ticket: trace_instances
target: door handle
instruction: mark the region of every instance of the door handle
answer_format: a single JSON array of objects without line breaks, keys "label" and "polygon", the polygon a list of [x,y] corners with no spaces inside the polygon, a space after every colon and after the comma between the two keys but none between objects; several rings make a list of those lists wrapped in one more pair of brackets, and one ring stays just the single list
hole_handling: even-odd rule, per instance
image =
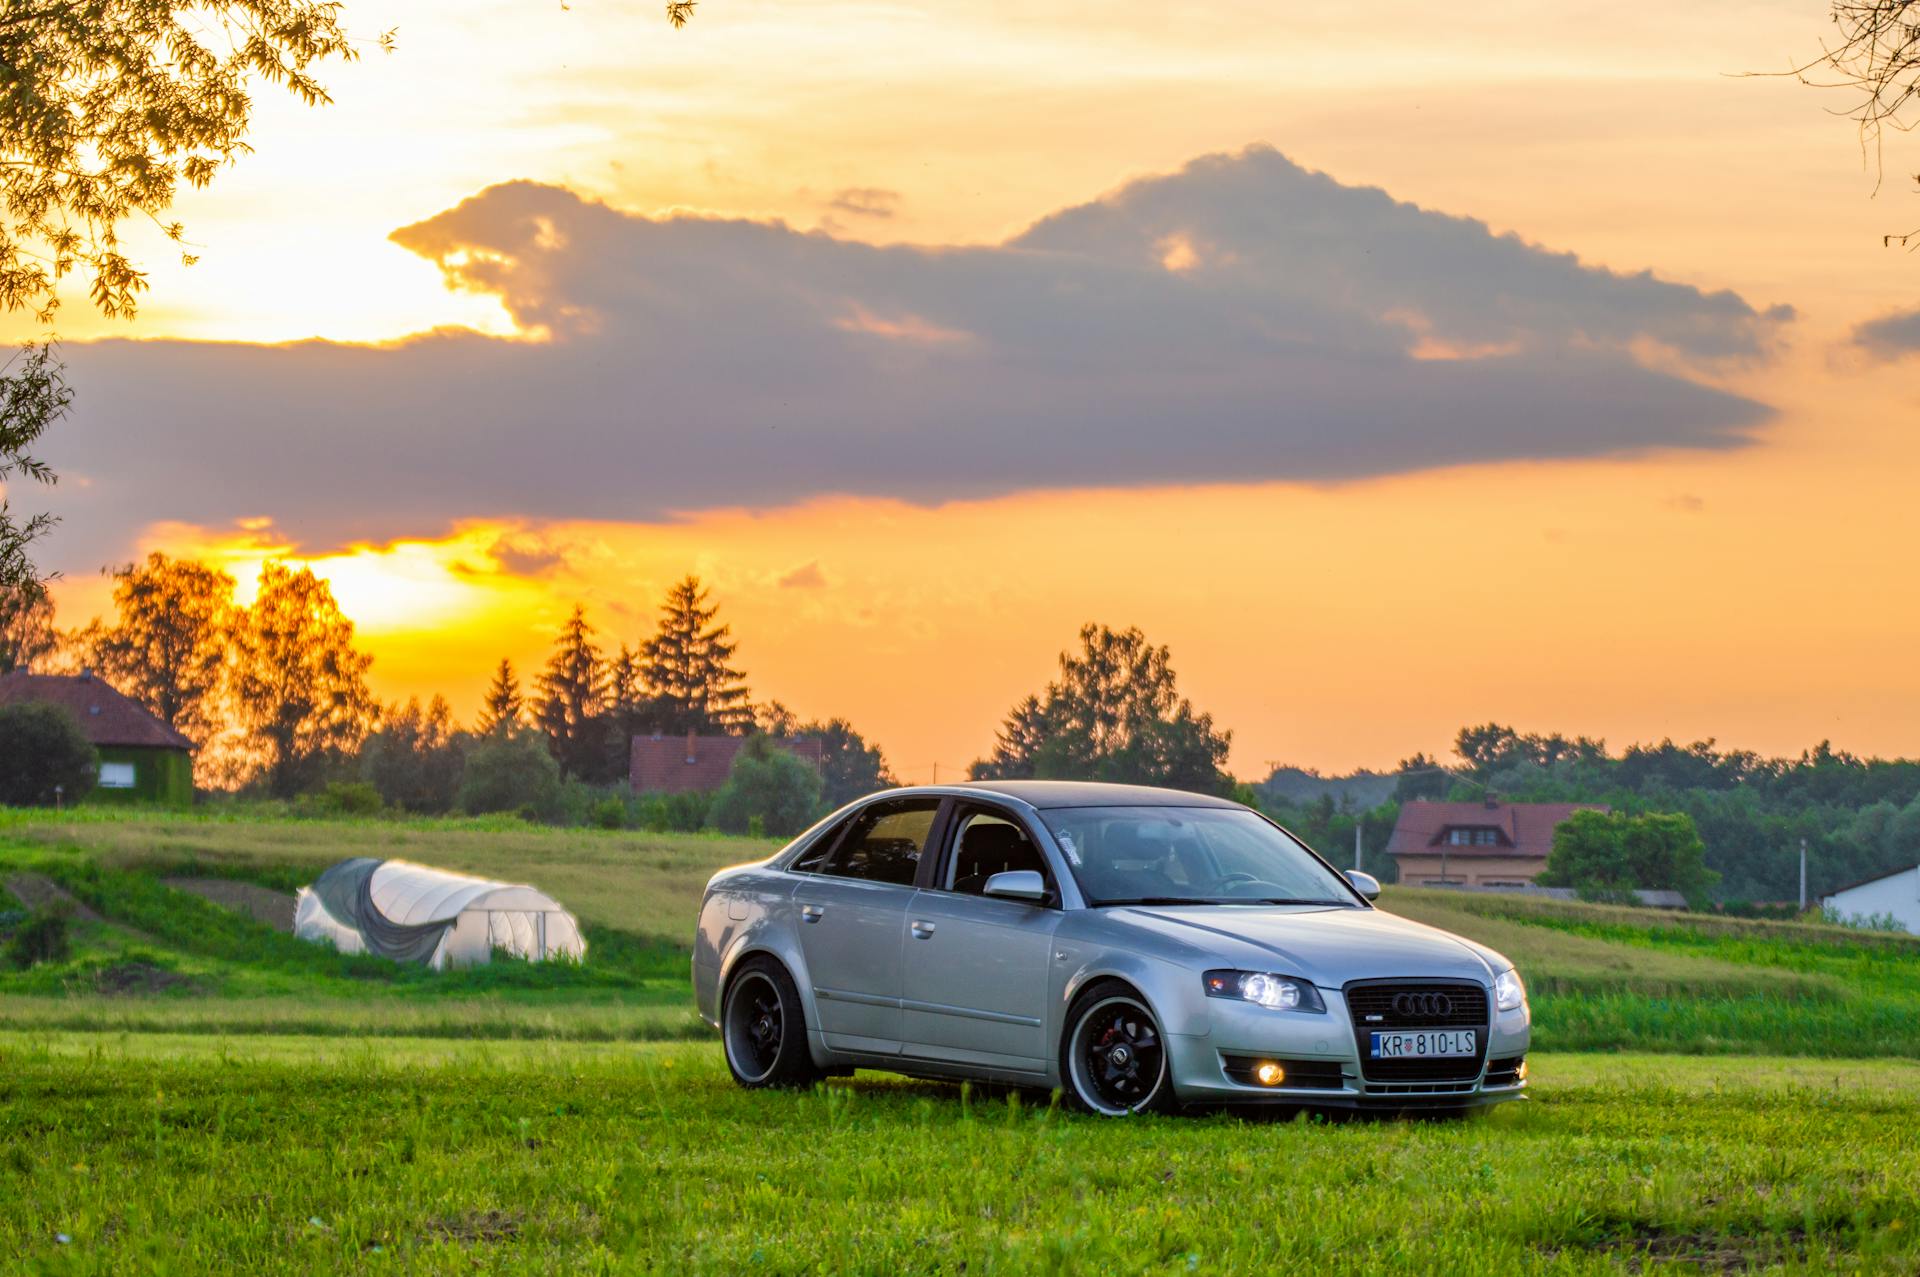
[{"label": "door handle", "polygon": [[820,906],[812,905],[803,905],[801,911],[803,921],[807,923],[817,923],[823,915],[823,910]]},{"label": "door handle", "polygon": [[931,937],[935,930],[935,923],[917,920],[911,923],[910,929],[914,937],[918,939],[926,939]]}]

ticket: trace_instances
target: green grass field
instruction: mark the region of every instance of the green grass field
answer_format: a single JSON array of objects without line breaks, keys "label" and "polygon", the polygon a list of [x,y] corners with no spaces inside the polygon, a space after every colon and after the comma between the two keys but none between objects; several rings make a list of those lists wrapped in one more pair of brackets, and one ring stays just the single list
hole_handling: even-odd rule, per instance
[{"label": "green grass field", "polygon": [[736,1273],[1251,1272],[1533,1273],[1793,1271],[1895,1273],[1919,1270],[1920,1064],[1574,1054],[1538,1058],[1535,1098],[1465,1122],[1268,1122],[1222,1116],[1101,1121],[1068,1117],[1046,1102],[862,1075],[804,1094],[740,1093],[708,1047],[686,1044],[468,1043],[443,1041],[0,1034],[0,1254],[34,1272],[396,1272],[542,1271]]},{"label": "green grass field", "polygon": [[[713,868],[766,854],[772,843],[538,828],[515,821],[311,821],[246,814],[0,813],[0,875],[42,874],[102,915],[76,924],[70,961],[0,974],[0,1269],[33,1272],[1223,1272],[1920,1272],[1920,940],[1838,929],[1396,888],[1384,907],[1488,942],[1514,958],[1531,984],[1536,1026],[1532,1098],[1465,1122],[1246,1120],[1226,1115],[1108,1123],[1068,1116],[1048,1096],[979,1092],[863,1074],[801,1095],[738,1092],[689,1004],[686,941],[700,886]],[[394,855],[542,885],[588,924],[589,959],[579,966],[506,964],[438,975],[306,945],[162,881],[174,875],[233,878],[285,890],[349,854]]]}]

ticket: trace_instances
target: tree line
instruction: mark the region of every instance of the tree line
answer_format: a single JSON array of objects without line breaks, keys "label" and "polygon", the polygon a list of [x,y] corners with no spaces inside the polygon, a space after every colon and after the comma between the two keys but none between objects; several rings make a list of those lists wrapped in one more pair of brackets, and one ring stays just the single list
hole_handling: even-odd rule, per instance
[{"label": "tree line", "polygon": [[[62,632],[44,588],[0,589],[0,673],[20,667],[55,673],[91,669],[195,745],[201,786],[288,800],[322,794],[347,809],[391,808],[419,813],[521,811],[540,818],[699,829],[713,808],[726,826],[788,833],[829,806],[895,783],[882,754],[843,718],[803,723],[776,700],[758,706],[734,661],[737,645],[699,579],[689,576],[667,591],[653,635],[608,655],[580,606],[562,626],[544,668],[526,690],[510,659],[500,660],[471,730],[459,727],[444,696],[382,705],[366,682],[371,663],[326,582],[307,569],[269,561],[250,605],[237,603],[235,578],[214,566],[157,552],[115,571],[112,615]],[[735,790],[720,797],[626,795],[630,743],[636,735],[688,733],[818,738],[824,759],[818,772],[771,745],[743,750]],[[33,752],[79,760],[91,751],[70,741],[33,743]],[[90,783],[76,775],[64,792],[77,795]]]},{"label": "tree line", "polygon": [[1719,878],[1708,883],[1687,864],[1677,871],[1676,890],[1711,888],[1721,902],[1786,902],[1797,897],[1800,845],[1807,842],[1810,892],[1821,895],[1847,883],[1920,864],[1920,761],[1859,757],[1823,742],[1795,757],[1766,757],[1752,751],[1721,748],[1716,742],[1633,744],[1616,753],[1596,738],[1522,732],[1503,724],[1487,723],[1460,728],[1448,764],[1421,753],[1400,762],[1391,797],[1373,806],[1302,797],[1293,781],[1284,793],[1264,783],[1253,787],[1253,796],[1280,821],[1345,863],[1359,826],[1370,868],[1391,879],[1394,867],[1381,854],[1403,802],[1415,799],[1603,803],[1626,816],[1671,813],[1689,818],[1701,846],[1699,868]]}]

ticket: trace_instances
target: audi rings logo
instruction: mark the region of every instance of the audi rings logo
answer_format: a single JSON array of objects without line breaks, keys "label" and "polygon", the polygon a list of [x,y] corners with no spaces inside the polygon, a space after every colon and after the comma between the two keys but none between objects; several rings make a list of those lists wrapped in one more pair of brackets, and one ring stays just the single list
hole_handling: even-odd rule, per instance
[{"label": "audi rings logo", "polygon": [[1422,1017],[1435,1018],[1448,1016],[1454,1010],[1451,998],[1444,993],[1428,991],[1424,992],[1403,992],[1395,995],[1392,1001],[1392,1007],[1395,1013],[1403,1017]]}]

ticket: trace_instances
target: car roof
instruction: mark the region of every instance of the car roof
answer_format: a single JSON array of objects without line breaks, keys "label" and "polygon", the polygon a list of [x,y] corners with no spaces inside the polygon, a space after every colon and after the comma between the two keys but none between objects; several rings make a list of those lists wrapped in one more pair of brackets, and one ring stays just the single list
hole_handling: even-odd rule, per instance
[{"label": "car roof", "polygon": [[981,780],[951,788],[979,791],[1011,797],[1038,809],[1086,807],[1185,807],[1236,808],[1241,805],[1216,796],[1156,787],[1091,782],[1038,780]]}]

